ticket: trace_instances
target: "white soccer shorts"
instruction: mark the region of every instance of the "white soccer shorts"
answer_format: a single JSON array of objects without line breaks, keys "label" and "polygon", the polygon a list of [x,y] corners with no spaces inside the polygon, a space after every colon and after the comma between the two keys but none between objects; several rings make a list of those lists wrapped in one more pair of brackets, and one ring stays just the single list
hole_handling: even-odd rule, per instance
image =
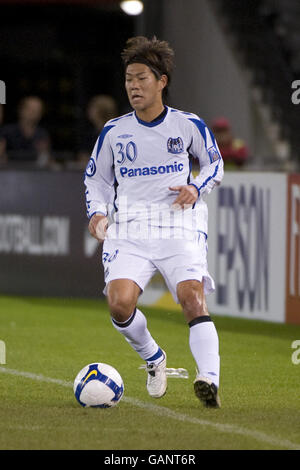
[{"label": "white soccer shorts", "polygon": [[105,239],[103,246],[102,260],[104,269],[105,287],[103,293],[107,294],[107,286],[110,281],[123,278],[133,280],[143,291],[150,280],[157,270],[161,273],[176,303],[179,303],[176,292],[176,287],[179,282],[189,280],[197,280],[203,283],[205,296],[215,290],[215,286],[214,281],[208,272],[207,259],[207,249],[206,234],[199,232],[191,239],[161,239],[157,240],[153,239]]}]

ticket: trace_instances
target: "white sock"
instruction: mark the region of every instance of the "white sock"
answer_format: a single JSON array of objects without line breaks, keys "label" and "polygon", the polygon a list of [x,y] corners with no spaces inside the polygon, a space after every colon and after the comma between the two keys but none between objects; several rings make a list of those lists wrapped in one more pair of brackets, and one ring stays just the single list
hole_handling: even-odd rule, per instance
[{"label": "white sock", "polygon": [[147,320],[143,313],[138,309],[136,308],[132,315],[131,315],[127,321],[122,323],[112,319],[113,326],[121,333],[122,333],[127,341],[140,356],[144,360],[150,363],[159,363],[162,359],[163,353],[151,335],[147,327]]},{"label": "white sock", "polygon": [[189,323],[190,329],[189,343],[192,354],[196,362],[198,370],[198,375],[208,378],[219,388],[220,364],[218,335],[214,324],[209,316],[201,316],[203,317],[198,317]]}]

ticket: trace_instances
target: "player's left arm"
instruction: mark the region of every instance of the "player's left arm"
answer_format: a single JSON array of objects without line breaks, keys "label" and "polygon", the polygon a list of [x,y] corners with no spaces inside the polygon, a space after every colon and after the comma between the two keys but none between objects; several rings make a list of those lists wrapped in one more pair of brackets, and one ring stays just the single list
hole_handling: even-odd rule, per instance
[{"label": "player's left arm", "polygon": [[182,208],[185,205],[194,204],[200,196],[207,194],[217,185],[221,182],[224,172],[223,160],[216,141],[212,132],[201,119],[195,115],[188,120],[191,121],[191,144],[189,150],[192,155],[198,159],[200,167],[200,173],[194,178],[192,178],[189,184],[181,186],[170,187],[169,189],[173,191],[178,191],[179,193],[173,205],[180,205]]},{"label": "player's left arm", "polygon": [[213,133],[200,118],[192,118],[189,120],[193,123],[192,132],[192,143],[190,149],[191,154],[198,159],[200,167],[199,174],[191,179],[190,184],[193,185],[198,192],[198,197],[202,196],[205,194],[209,194],[213,188],[221,183],[224,173],[224,166],[222,157]]}]

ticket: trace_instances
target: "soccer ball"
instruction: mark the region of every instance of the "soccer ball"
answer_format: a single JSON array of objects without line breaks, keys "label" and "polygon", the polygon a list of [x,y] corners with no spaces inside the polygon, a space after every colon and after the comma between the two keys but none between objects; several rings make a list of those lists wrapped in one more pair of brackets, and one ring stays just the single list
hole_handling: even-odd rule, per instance
[{"label": "soccer ball", "polygon": [[80,405],[84,407],[95,407],[106,408],[116,406],[123,396],[124,390],[123,380],[117,370],[108,364],[100,363],[92,363],[84,367],[77,375],[75,379],[73,388],[75,396]]}]

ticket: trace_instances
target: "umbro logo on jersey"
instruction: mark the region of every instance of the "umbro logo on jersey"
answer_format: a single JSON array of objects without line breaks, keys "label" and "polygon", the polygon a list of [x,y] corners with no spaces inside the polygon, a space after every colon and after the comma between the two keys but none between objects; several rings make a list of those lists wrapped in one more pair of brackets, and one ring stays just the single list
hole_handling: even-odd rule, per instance
[{"label": "umbro logo on jersey", "polygon": [[131,134],[121,134],[123,135],[119,135],[118,138],[124,139],[129,138],[134,136]]},{"label": "umbro logo on jersey", "polygon": [[167,142],[167,148],[169,153],[178,154],[183,152],[184,148],[183,141],[181,137],[173,138],[170,137]]}]

